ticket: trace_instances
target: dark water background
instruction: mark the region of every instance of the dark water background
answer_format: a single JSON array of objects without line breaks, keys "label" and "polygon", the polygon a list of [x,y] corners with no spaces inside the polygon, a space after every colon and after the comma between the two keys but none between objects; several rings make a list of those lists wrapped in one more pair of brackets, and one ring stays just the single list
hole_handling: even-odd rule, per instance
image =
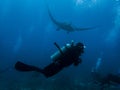
[{"label": "dark water background", "polygon": [[[73,81],[71,83],[79,83],[83,82],[88,83],[91,79],[91,70],[96,64],[98,58],[101,58],[102,60],[100,67],[102,73],[105,74],[112,72],[119,73],[120,67],[120,34],[120,1],[118,0],[60,0],[21,0],[0,0],[0,70],[6,72],[2,72],[0,76],[1,90],[10,90],[10,88],[17,90],[26,87],[30,88],[35,87],[32,89],[25,89],[28,90],[42,90],[40,89],[34,89],[37,88],[42,88],[39,86],[43,86],[44,90],[59,90],[57,89],[51,89],[54,83],[55,88],[60,88],[62,83],[65,82],[64,87],[70,86],[72,84],[67,82]],[[77,67],[70,66],[70,67],[65,69],[58,74],[49,79],[45,79],[41,74],[27,73],[22,73],[15,71],[13,67],[15,63],[19,60],[24,62],[30,64],[40,67],[44,67],[51,62],[50,56],[58,49],[52,43],[57,42],[61,47],[67,43],[71,42],[73,39],[75,43],[80,42],[84,43],[86,46],[85,52],[82,56],[82,64]],[[56,31],[56,26],[51,20],[48,14],[47,9],[46,3],[47,3],[51,12],[53,16],[57,21],[70,23],[75,26],[80,27],[98,27],[92,30],[82,31],[76,31],[68,34],[65,30]],[[32,84],[27,86],[28,82],[31,82]],[[44,87],[48,84],[48,88]],[[68,90],[66,89],[59,89],[62,90]],[[61,77],[63,80],[62,82]],[[19,87],[16,89],[14,88]]]}]

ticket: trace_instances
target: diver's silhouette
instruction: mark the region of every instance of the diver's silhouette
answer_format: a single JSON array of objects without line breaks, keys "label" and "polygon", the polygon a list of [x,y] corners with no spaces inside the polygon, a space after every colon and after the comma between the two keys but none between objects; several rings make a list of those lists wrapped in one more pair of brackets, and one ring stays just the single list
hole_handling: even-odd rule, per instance
[{"label": "diver's silhouette", "polygon": [[51,59],[54,61],[42,69],[39,68],[34,66],[25,64],[19,61],[15,64],[15,68],[16,70],[25,72],[28,71],[36,71],[42,73],[44,76],[49,77],[50,77],[56,74],[62,70],[64,68],[73,64],[76,66],[83,61],[79,58],[84,51],[84,45],[81,43],[80,42],[75,45],[74,45],[73,41],[71,44],[67,44],[61,48],[59,46],[56,42],[55,44],[54,42],[55,46],[60,50],[58,51],[51,56]]},{"label": "diver's silhouette", "polygon": [[107,87],[111,86],[112,85],[120,85],[120,75],[118,74],[116,74],[110,73],[105,76],[103,76],[98,72],[92,72],[94,77],[93,76],[95,83],[96,81],[98,85],[99,84],[101,86],[101,90],[103,90]]},{"label": "diver's silhouette", "polygon": [[102,85],[107,84],[112,84],[113,83],[120,84],[120,75],[109,73],[111,74],[109,74],[102,79],[101,82]]}]

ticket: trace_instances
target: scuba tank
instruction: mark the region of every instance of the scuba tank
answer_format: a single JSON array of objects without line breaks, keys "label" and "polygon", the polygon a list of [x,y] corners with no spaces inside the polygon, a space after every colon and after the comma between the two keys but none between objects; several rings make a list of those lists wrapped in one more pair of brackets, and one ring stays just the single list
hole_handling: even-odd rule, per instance
[{"label": "scuba tank", "polygon": [[58,59],[67,52],[67,50],[71,48],[73,45],[73,41],[71,44],[67,44],[64,46],[60,48],[58,44],[55,42],[54,44],[58,49],[59,50],[55,52],[55,53],[50,56],[50,58],[54,61]]}]

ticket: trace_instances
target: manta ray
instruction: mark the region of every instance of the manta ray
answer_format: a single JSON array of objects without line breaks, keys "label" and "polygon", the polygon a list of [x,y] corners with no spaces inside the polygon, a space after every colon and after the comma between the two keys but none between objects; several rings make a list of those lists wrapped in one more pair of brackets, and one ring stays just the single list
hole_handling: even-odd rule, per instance
[{"label": "manta ray", "polygon": [[55,30],[60,30],[61,29],[67,31],[67,33],[75,31],[80,31],[87,30],[94,29],[94,27],[85,28],[81,28],[73,27],[71,23],[60,22],[55,19],[52,15],[48,7],[48,12],[49,16],[52,21],[58,28]]}]

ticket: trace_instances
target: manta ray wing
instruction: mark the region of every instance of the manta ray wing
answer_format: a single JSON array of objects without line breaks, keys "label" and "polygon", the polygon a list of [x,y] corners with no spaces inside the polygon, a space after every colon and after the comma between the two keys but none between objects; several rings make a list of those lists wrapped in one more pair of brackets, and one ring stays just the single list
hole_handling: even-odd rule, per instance
[{"label": "manta ray wing", "polygon": [[55,20],[50,11],[48,7],[47,8],[49,16],[53,23],[57,25],[58,27],[60,23],[56,20]]},{"label": "manta ray wing", "polygon": [[96,27],[84,28],[80,28],[72,27],[71,23],[67,24],[69,23],[64,23],[63,21],[63,23],[56,20],[52,15],[48,7],[47,5],[47,7],[48,13],[50,18],[54,24],[56,24],[57,27],[59,27],[55,30],[60,31],[58,30],[62,29],[68,32],[77,31],[81,31],[94,29]]},{"label": "manta ray wing", "polygon": [[79,31],[90,30],[95,29],[95,27],[90,27],[88,28],[74,28],[74,30]]}]

